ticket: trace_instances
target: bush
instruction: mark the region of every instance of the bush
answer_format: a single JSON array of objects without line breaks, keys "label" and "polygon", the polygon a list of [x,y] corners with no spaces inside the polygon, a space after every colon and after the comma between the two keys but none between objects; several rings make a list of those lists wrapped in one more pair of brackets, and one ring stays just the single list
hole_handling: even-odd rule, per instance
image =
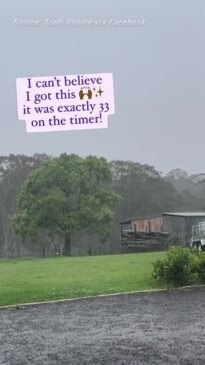
[{"label": "bush", "polygon": [[[199,258],[194,254],[187,248],[177,247],[171,247],[167,253],[165,259],[157,259],[153,264],[154,269],[153,270],[153,277],[165,283],[170,287],[177,287],[186,285],[197,281],[198,276]],[[204,268],[205,266],[205,260],[204,262]]]},{"label": "bush", "polygon": [[205,283],[205,253],[200,253],[198,256],[199,260],[198,267],[198,276],[199,280],[201,283]]}]

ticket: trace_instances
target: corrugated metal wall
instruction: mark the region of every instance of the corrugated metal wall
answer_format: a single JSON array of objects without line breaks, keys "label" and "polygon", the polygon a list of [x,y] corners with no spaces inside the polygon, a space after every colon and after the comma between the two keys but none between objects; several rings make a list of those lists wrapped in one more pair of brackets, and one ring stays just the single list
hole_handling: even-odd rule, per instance
[{"label": "corrugated metal wall", "polygon": [[185,217],[180,216],[164,215],[163,218],[163,231],[165,232],[169,232],[170,234],[174,233],[185,232],[186,227],[185,225],[186,221]]}]

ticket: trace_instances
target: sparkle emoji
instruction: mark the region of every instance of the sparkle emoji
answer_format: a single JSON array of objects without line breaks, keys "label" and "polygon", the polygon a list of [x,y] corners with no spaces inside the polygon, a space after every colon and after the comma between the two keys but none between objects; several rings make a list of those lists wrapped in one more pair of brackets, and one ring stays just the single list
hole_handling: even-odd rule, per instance
[{"label": "sparkle emoji", "polygon": [[96,92],[99,94],[100,98],[101,96],[104,91],[103,90],[102,91],[100,87],[99,90]]}]

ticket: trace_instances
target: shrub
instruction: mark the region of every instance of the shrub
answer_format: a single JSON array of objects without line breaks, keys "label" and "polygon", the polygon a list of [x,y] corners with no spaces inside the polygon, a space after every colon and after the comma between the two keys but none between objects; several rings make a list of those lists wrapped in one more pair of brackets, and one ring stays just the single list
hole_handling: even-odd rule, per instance
[{"label": "shrub", "polygon": [[165,259],[157,259],[153,264],[153,277],[165,283],[170,287],[177,287],[186,285],[192,283],[196,281],[198,277],[198,266],[199,258],[194,254],[187,248],[177,247],[171,247],[167,253]]},{"label": "shrub", "polygon": [[198,255],[199,259],[198,268],[198,274],[199,280],[201,283],[205,283],[205,253],[200,253],[200,255]]}]

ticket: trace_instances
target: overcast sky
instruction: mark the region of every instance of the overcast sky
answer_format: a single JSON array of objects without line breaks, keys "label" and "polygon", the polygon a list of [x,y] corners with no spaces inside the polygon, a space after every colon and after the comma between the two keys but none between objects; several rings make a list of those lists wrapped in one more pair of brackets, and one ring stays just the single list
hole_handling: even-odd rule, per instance
[{"label": "overcast sky", "polygon": [[[55,0],[15,1],[8,0],[1,3],[1,12],[0,33],[3,38],[1,42],[1,118],[0,155],[44,153],[55,155],[65,152],[78,154],[84,156],[91,154],[103,156],[109,160],[116,159],[131,160],[152,165],[158,170],[166,173],[173,168],[181,168],[190,173],[205,172],[205,0],[174,0],[170,1],[158,0],[119,0],[115,2],[108,0],[97,2],[92,0],[82,1]],[[43,76],[72,74],[95,73],[112,72],[114,79],[115,105],[116,113],[109,117],[109,129],[58,132],[26,133],[25,122],[17,119],[16,90],[16,77]],[[45,19],[57,20],[61,19],[81,20],[86,19],[94,20],[106,19],[106,26],[48,26]],[[145,24],[141,26],[114,26],[109,24],[110,18],[118,20],[144,20]],[[17,22],[31,19],[40,21],[40,26],[16,26]]]}]

